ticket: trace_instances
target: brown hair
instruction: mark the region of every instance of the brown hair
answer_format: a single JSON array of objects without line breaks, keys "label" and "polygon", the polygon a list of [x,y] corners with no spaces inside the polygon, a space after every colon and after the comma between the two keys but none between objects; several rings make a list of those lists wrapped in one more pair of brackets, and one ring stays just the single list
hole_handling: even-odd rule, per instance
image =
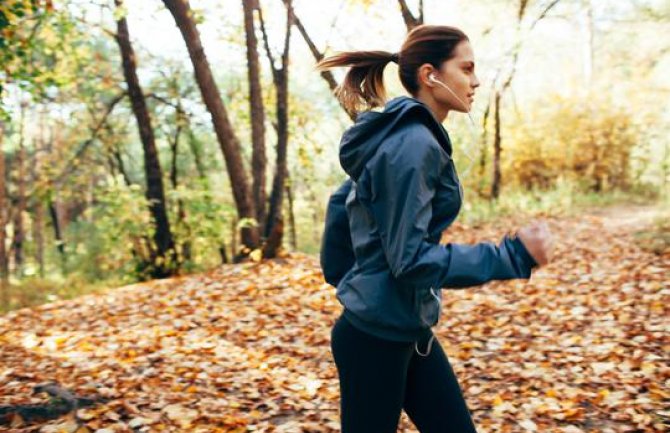
[{"label": "brown hair", "polygon": [[468,39],[465,33],[455,27],[432,25],[420,25],[411,30],[407,35],[398,54],[384,51],[354,51],[338,53],[320,60],[316,66],[316,70],[326,70],[334,67],[351,66],[343,82],[335,90],[335,94],[349,114],[355,114],[360,111],[384,105],[386,101],[386,93],[383,82],[383,72],[386,65],[392,61],[398,63],[400,80],[404,88],[414,97],[418,91],[417,70],[421,65],[428,63],[439,69],[441,63],[453,57],[453,51],[457,44]]}]

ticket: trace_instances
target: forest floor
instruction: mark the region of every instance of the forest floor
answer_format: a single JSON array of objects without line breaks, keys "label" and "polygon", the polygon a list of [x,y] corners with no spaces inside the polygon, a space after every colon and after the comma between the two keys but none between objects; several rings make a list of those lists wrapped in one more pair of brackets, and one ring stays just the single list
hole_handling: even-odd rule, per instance
[{"label": "forest floor", "polygon": [[[284,258],[266,262],[223,266],[208,273],[127,286],[102,293],[16,311],[0,317],[0,407],[5,405],[4,431],[23,432],[288,432],[339,432],[339,386],[330,348],[330,329],[341,311],[334,289],[323,282],[317,258],[292,253]],[[557,251],[554,263],[537,270],[529,281],[494,282],[477,288],[445,291],[442,317],[434,330],[452,364],[480,433],[505,432],[661,432],[670,429],[670,318],[670,253],[642,248],[639,232],[660,215],[649,206],[620,206],[585,212],[578,216],[545,218],[556,237]],[[79,396],[100,396],[107,400],[77,411],[77,422],[71,416],[37,424],[8,413],[7,406],[45,402],[45,395],[32,393],[34,385],[53,381]],[[530,220],[522,215],[475,226],[453,225],[444,239],[455,242],[498,241],[504,233]],[[398,431],[408,433],[417,431],[403,411]],[[441,416],[449,417],[448,407]]]}]

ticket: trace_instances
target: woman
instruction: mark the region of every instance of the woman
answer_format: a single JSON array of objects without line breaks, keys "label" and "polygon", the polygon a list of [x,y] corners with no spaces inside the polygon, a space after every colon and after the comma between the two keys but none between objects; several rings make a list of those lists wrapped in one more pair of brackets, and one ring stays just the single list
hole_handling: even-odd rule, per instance
[{"label": "woman", "polygon": [[548,263],[551,251],[551,235],[543,223],[522,228],[513,236],[505,236],[499,245],[485,242],[474,245],[439,244],[442,232],[455,220],[462,203],[462,189],[453,163],[451,141],[442,124],[449,111],[469,112],[478,85],[472,48],[465,33],[453,27],[422,25],[411,30],[398,54],[381,51],[345,52],[321,60],[318,69],[351,66],[342,85],[336,91],[341,103],[351,113],[384,105],[383,68],[391,61],[398,63],[400,81],[410,95],[389,100],[382,111],[365,111],[357,116],[355,124],[344,133],[340,145],[340,163],[350,178],[330,197],[320,259],[326,280],[337,288],[336,296],[345,309],[332,328],[331,345],[340,380],[342,433],[396,433],[402,408],[422,433],[468,433],[476,431],[456,378],[442,347],[431,331],[441,315],[441,288],[460,288],[480,285],[488,281],[530,277],[532,268]]}]

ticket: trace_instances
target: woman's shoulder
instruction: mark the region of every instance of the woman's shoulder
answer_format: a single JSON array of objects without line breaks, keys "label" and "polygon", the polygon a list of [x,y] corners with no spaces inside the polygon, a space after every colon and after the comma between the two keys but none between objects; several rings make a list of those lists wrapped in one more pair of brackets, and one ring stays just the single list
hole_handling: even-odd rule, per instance
[{"label": "woman's shoulder", "polygon": [[436,158],[446,164],[450,157],[444,149],[430,127],[418,119],[407,119],[391,131],[380,148],[379,152],[408,162],[416,160],[420,161],[425,158]]}]

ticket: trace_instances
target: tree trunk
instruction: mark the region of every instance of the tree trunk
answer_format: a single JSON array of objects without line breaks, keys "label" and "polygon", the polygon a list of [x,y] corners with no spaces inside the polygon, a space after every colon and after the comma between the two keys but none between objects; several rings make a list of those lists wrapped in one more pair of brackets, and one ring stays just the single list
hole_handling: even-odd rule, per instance
[{"label": "tree trunk", "polygon": [[118,141],[114,136],[114,131],[108,123],[105,128],[106,132],[101,138],[103,142],[107,155],[111,175],[116,178],[117,174],[121,174],[125,185],[129,186],[134,183],[131,179],[125,167],[121,152],[119,148]]},{"label": "tree trunk", "polygon": [[12,245],[12,249],[14,253],[14,263],[15,261],[14,271],[17,276],[21,277],[23,273],[23,263],[24,261],[23,248],[25,236],[23,220],[23,216],[26,210],[26,169],[25,128],[24,130],[25,116],[25,104],[21,104],[21,109],[19,139],[19,149],[16,162],[17,168],[17,176],[16,180],[17,188],[17,204],[14,215],[14,233]]},{"label": "tree trunk", "polygon": [[219,248],[219,252],[222,264],[226,264],[230,262],[229,261],[225,247],[225,244],[222,244]]},{"label": "tree trunk", "polygon": [[[283,226],[282,221],[283,195],[287,174],[288,119],[288,73],[286,65],[281,72],[276,85],[277,97],[277,127],[278,137],[276,153],[276,165],[275,172],[270,200],[270,208],[267,223],[265,229],[265,236],[269,239],[273,233],[280,238],[268,243],[274,246],[281,247],[282,242],[283,230],[274,230],[274,226],[278,224]],[[276,256],[277,250],[270,248],[265,248],[264,257],[272,258]]]},{"label": "tree trunk", "polygon": [[[177,104],[176,121],[176,130],[171,144],[172,156],[170,175],[171,182],[173,190],[177,190],[178,186],[178,164],[179,142],[185,121],[183,111],[181,108],[181,100]],[[180,264],[191,259],[190,227],[186,223],[186,215],[183,201],[181,198],[177,200],[177,225],[185,228],[186,235],[184,241],[181,245],[181,250],[178,259]]]},{"label": "tree trunk", "polygon": [[[124,75],[127,84],[133,112],[137,120],[140,137],[143,145],[145,174],[147,183],[146,196],[150,203],[150,210],[156,225],[154,235],[157,256],[153,264],[152,277],[161,278],[171,275],[175,272],[176,262],[174,243],[167,214],[161,168],[150,118],[145,99],[140,86],[136,71],[136,58],[130,40],[126,18],[122,17],[117,22],[117,30],[116,39],[121,52]],[[123,4],[123,0],[115,0],[115,5],[120,8]]]},{"label": "tree trunk", "polygon": [[[202,98],[211,116],[215,132],[225,160],[238,214],[242,218],[256,218],[256,211],[242,157],[240,142],[233,129],[215,81],[201,42],[199,32],[195,24],[188,0],[162,0],[173,16],[186,44],[194,69],[195,77],[200,89]],[[247,227],[241,229],[242,244],[251,249],[256,248],[259,243],[259,227]]]},{"label": "tree trunk", "polygon": [[114,159],[117,165],[116,165],[124,180],[124,183],[128,186],[132,185],[133,183],[129,176],[124,164],[121,153],[116,144],[113,144],[113,147],[112,151]]},{"label": "tree trunk", "polygon": [[254,10],[259,8],[258,0],[242,0],[244,15],[244,28],[245,26],[248,71],[250,112],[252,139],[252,160],[253,194],[256,211],[256,219],[259,228],[264,227],[266,218],[266,191],[265,187],[266,179],[265,173],[266,169],[265,126],[265,112],[263,104],[258,48],[258,43],[255,31]]},{"label": "tree trunk", "polygon": [[[59,182],[54,182],[46,199],[49,216],[54,233],[54,242],[59,255],[61,271],[63,275],[66,273],[67,260],[65,242],[62,236],[62,224],[60,216],[58,200]],[[50,159],[57,159],[61,157],[59,153],[62,141],[62,126],[57,120],[55,123],[50,126],[49,140],[47,142],[46,152]]]},{"label": "tree trunk", "polygon": [[231,260],[234,262],[236,259],[236,255],[238,250],[237,243],[237,229],[238,223],[239,221],[237,217],[234,217],[231,223],[232,227],[231,228],[232,237],[231,238]]},{"label": "tree trunk", "polygon": [[38,189],[35,185],[39,184],[39,181],[42,175],[42,154],[47,148],[45,135],[46,107],[44,107],[40,115],[39,128],[39,140],[35,142],[33,162],[31,166],[31,171],[33,182],[33,190],[35,191],[31,196],[34,217],[33,226],[33,237],[35,245],[35,259],[38,265],[38,271],[41,279],[45,277],[45,269],[44,250],[45,246],[44,231],[44,191]]},{"label": "tree trunk", "polygon": [[480,157],[478,171],[479,184],[478,187],[478,194],[481,198],[485,196],[485,176],[487,163],[488,147],[488,122],[490,114],[491,105],[489,101],[485,110],[482,121],[482,129],[480,150]]},{"label": "tree trunk", "polygon": [[61,268],[63,273],[67,272],[66,271],[66,260],[65,243],[62,237],[61,227],[60,220],[58,213],[57,208],[53,200],[49,200],[49,211],[54,231],[54,237],[56,241],[57,251],[58,249],[61,259]]},{"label": "tree trunk", "polygon": [[4,122],[0,118],[0,297],[4,310],[9,310],[9,277],[8,260],[6,248],[6,232],[7,212],[5,176],[5,154],[3,146],[4,132]]},{"label": "tree trunk", "polygon": [[286,188],[289,210],[289,214],[290,232],[291,236],[290,240],[292,249],[296,251],[298,246],[297,243],[297,236],[295,219],[294,204],[292,190],[292,186],[291,179],[287,176]]},{"label": "tree trunk", "polygon": [[208,184],[207,179],[207,175],[206,171],[205,166],[202,160],[202,149],[200,148],[201,144],[195,135],[190,125],[188,127],[188,139],[189,147],[193,155],[196,167],[199,177],[205,181],[206,185]]},{"label": "tree trunk", "polygon": [[[495,129],[494,148],[493,175],[490,199],[497,199],[500,193],[501,183],[500,154],[502,150],[500,114],[500,107],[501,99],[505,92],[510,87],[516,72],[517,64],[524,41],[521,37],[522,33],[522,25],[527,14],[529,4],[528,0],[519,0],[517,12],[516,33],[516,38],[511,50],[510,67],[505,76],[502,72],[504,65],[498,69],[495,75],[492,86],[494,94],[494,115]],[[530,34],[532,30],[561,0],[552,0],[546,4],[541,12],[531,23],[528,28],[526,33]]]},{"label": "tree trunk", "polygon": [[[44,254],[44,239],[43,235],[44,209],[42,194],[37,189],[35,185],[39,183],[40,167],[40,162],[39,157],[40,150],[44,148],[43,137],[41,137],[41,141],[39,145],[35,142],[34,149],[35,149],[33,159],[31,166],[31,178],[33,181],[33,190],[35,191],[31,197],[33,218],[32,227],[32,234],[35,247],[35,259],[38,265],[40,278],[44,278],[45,273]],[[39,130],[42,132],[42,125]]]},{"label": "tree trunk", "polygon": [[45,277],[44,245],[44,205],[40,198],[35,200],[34,207],[34,222],[33,233],[35,245],[35,257],[38,264],[39,274],[41,278]]},{"label": "tree trunk", "polygon": [[501,95],[500,91],[495,93],[494,112],[494,127],[495,131],[494,136],[493,174],[491,194],[491,199],[498,199],[500,194],[501,178],[500,159],[502,150],[501,145],[501,130],[500,109]]},{"label": "tree trunk", "polygon": [[263,19],[262,12],[259,8],[259,13],[266,51],[273,74],[273,80],[276,92],[276,120],[277,139],[275,172],[269,206],[269,212],[264,232],[268,241],[264,251],[264,257],[273,258],[282,244],[283,232],[283,218],[282,214],[283,204],[283,196],[287,175],[288,118],[288,101],[289,59],[291,28],[293,23],[292,6],[291,0],[286,0],[287,12],[284,46],[281,58],[281,67],[277,69],[270,47]]}]

